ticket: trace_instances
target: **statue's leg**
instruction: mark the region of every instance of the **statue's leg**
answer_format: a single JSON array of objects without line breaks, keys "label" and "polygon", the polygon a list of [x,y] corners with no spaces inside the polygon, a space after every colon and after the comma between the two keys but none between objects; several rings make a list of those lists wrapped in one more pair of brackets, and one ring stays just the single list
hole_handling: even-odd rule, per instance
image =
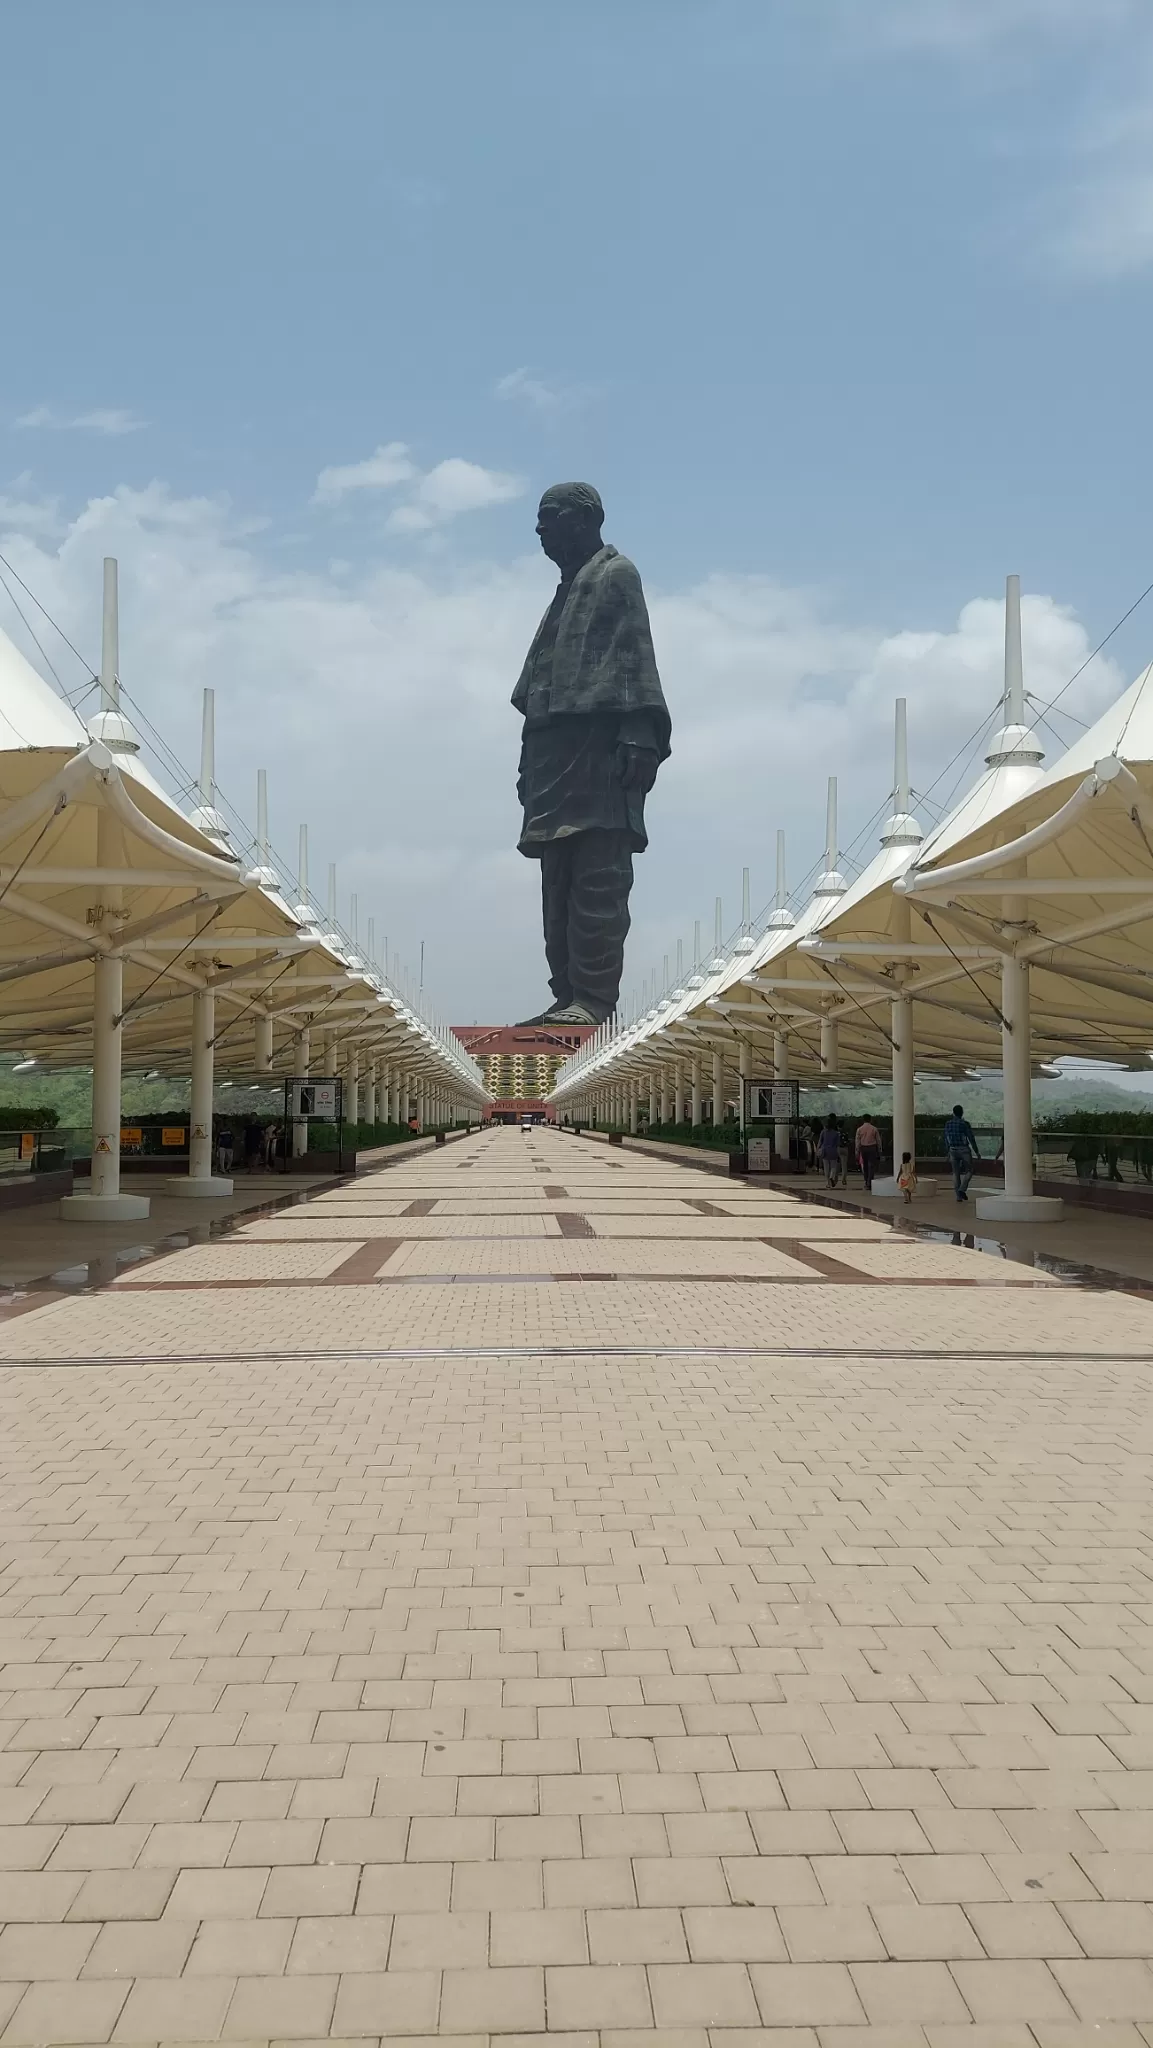
[{"label": "statue's leg", "polygon": [[628,903],[633,880],[631,835],[625,831],[591,830],[572,839],[571,878],[568,900],[568,957],[573,999],[600,1020],[610,1015],[617,1005],[623,968],[624,945],[630,922]]},{"label": "statue's leg", "polygon": [[569,903],[573,846],[578,842],[569,838],[545,844],[541,856],[543,924],[546,956],[550,972],[550,985],[559,1006],[568,1005],[573,999],[569,959]]}]

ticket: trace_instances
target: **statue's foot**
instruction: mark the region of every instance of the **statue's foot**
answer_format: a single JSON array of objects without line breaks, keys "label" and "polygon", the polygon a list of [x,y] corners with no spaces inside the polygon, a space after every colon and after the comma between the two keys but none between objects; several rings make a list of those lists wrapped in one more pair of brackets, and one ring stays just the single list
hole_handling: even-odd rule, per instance
[{"label": "statue's foot", "polygon": [[523,1028],[542,1025],[554,1020],[556,1013],[555,1008],[520,1021],[514,1028]]},{"label": "statue's foot", "polygon": [[578,1001],[574,1001],[564,1006],[557,1006],[538,1021],[547,1024],[560,1024],[593,1025],[598,1024],[603,1020]]}]

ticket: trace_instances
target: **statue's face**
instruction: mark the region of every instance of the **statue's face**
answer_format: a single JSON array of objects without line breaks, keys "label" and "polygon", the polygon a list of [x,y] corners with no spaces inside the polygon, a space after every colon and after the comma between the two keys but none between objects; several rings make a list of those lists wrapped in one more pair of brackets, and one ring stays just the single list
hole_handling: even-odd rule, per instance
[{"label": "statue's face", "polygon": [[560,565],[585,550],[590,539],[595,540],[599,533],[599,527],[594,517],[587,508],[565,500],[546,497],[540,503],[536,528],[543,551],[549,559]]}]

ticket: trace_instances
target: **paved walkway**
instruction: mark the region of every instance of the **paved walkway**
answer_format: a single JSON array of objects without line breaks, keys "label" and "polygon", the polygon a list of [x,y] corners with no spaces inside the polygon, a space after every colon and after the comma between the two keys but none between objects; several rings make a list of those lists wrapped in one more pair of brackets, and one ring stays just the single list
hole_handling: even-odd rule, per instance
[{"label": "paved walkway", "polygon": [[158,1175],[125,1172],[122,1183],[124,1193],[145,1195],[151,1204],[149,1217],[115,1224],[62,1219],[56,1198],[0,1212],[0,1307],[6,1291],[56,1274],[63,1284],[105,1285],[145,1247],[154,1247],[177,1235],[191,1241],[208,1236],[222,1218],[232,1218],[332,1184],[333,1177],[269,1173],[237,1174],[232,1197],[203,1200],[174,1191],[180,1184]]},{"label": "paved walkway", "polygon": [[[916,1200],[907,1208],[890,1198],[867,1196],[855,1168],[847,1183],[828,1199],[881,1218],[977,1241],[983,1249],[1029,1263],[1035,1257],[1051,1269],[1084,1267],[1153,1284],[1153,1201],[1147,1215],[1100,1209],[1074,1199],[1075,1183],[1069,1183],[1062,1216],[1055,1222],[1026,1224],[985,1221],[976,1216],[976,1198],[985,1190],[980,1179],[973,1180],[968,1205],[957,1204],[948,1174],[923,1176]],[[758,1185],[788,1191],[803,1190],[812,1198],[824,1193],[817,1174],[758,1177]],[[1137,1192],[1127,1183],[1126,1193]]]},{"label": "paved walkway", "polygon": [[101,1293],[37,1304],[0,1322],[0,1420],[5,1469],[0,1594],[0,2044],[253,2042],[566,2039],[571,2047],[788,2048],[1148,2048],[1153,2036],[1153,1545],[1150,1540],[1153,1304],[1066,1287],[979,1252],[898,1239],[883,1225],[536,1130],[475,1138],[128,1272]]}]

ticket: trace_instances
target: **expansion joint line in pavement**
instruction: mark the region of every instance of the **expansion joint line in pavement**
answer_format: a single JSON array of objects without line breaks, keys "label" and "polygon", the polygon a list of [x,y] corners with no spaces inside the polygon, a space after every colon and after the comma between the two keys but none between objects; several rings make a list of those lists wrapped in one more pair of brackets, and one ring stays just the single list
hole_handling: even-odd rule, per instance
[{"label": "expansion joint line in pavement", "polygon": [[611,1345],[600,1342],[584,1345],[546,1346],[452,1346],[378,1348],[311,1348],[306,1352],[271,1350],[138,1354],[44,1358],[3,1357],[0,1369],[112,1368],[188,1365],[277,1364],[298,1367],[320,1362],[383,1363],[418,1360],[478,1358],[495,1360],[588,1358],[805,1359],[840,1362],[843,1356],[857,1362],[942,1367],[959,1360],[992,1365],[1098,1366],[1102,1365],[1153,1366],[1153,1351],[1094,1352],[1083,1351],[1001,1351],[951,1346],[936,1352],[891,1346],[867,1348],[846,1342],[840,1350],[827,1344],[807,1346],[751,1346],[641,1344]]}]

